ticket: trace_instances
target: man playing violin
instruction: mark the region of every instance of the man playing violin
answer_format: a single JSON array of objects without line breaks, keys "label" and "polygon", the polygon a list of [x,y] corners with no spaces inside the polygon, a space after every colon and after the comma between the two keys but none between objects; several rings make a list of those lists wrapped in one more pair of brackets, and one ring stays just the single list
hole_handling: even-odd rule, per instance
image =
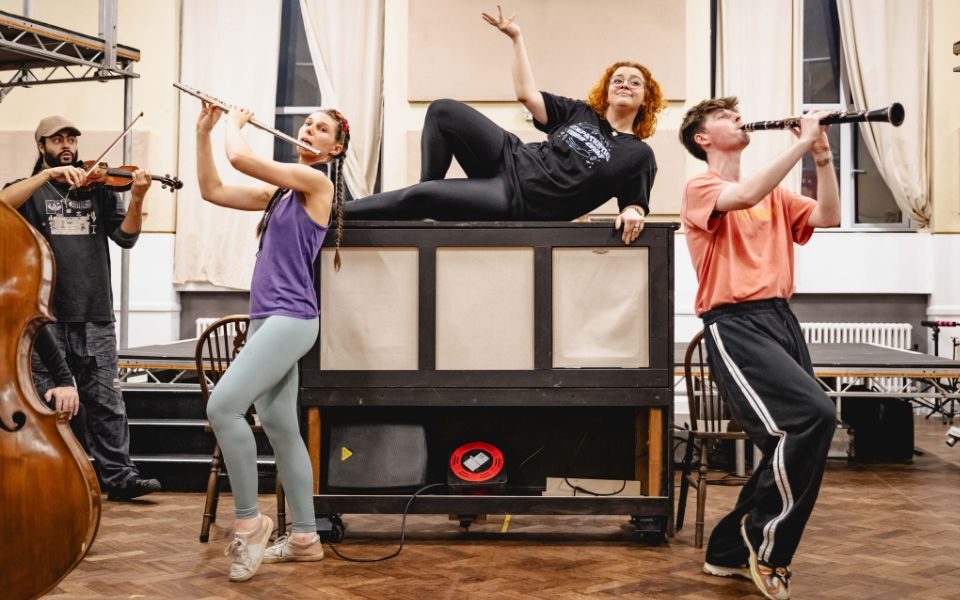
[{"label": "man playing violin", "polygon": [[34,134],[39,156],[31,177],[8,183],[0,193],[0,200],[15,208],[50,243],[57,269],[52,309],[57,322],[46,326],[66,360],[69,375],[64,375],[62,361],[52,360],[48,351],[42,359],[34,352],[32,368],[39,394],[65,412],[74,407],[59,400],[70,374],[75,379],[83,414],[72,421],[74,431],[96,461],[95,466],[110,499],[119,500],[138,497],[161,489],[158,480],[141,477],[129,454],[129,428],[119,386],[117,345],[114,321],[108,238],[122,248],[132,248],[140,234],[144,196],[152,183],[149,173],[138,169],[133,173],[130,205],[125,211],[120,196],[102,186],[81,188],[87,179],[87,172],[76,166],[79,129],[62,116],[50,116],[40,121]]}]

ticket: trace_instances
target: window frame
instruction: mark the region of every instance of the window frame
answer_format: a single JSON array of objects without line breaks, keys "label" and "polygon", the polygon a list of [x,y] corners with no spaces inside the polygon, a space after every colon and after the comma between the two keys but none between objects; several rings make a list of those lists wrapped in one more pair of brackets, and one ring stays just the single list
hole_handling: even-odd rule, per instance
[{"label": "window frame", "polygon": [[[280,127],[279,117],[300,117],[304,119],[312,113],[322,109],[322,106],[285,105],[277,104],[275,108],[273,128],[296,138],[297,130],[285,131]],[[298,62],[293,53],[281,47],[278,53],[277,89],[279,101],[279,89],[281,78],[288,72],[295,73],[297,67],[309,65],[313,69],[312,62],[306,63]],[[298,0],[286,0],[282,3],[281,28],[286,21],[291,28],[297,26],[287,20],[303,17],[299,13],[299,5]],[[275,145],[273,155],[274,161],[282,158],[276,150],[277,146]],[[292,8],[297,8],[297,16],[289,13]],[[322,94],[318,84],[318,93],[322,102]],[[293,65],[289,62],[292,57]]]},{"label": "window frame", "polygon": [[[886,223],[857,223],[857,177],[865,173],[856,162],[855,150],[856,134],[852,128],[860,126],[857,122],[832,126],[840,128],[839,173],[838,185],[840,194],[841,214],[841,225],[834,231],[861,232],[878,232],[915,231],[916,227],[908,215],[901,209],[901,221]],[[845,57],[840,47],[839,95],[838,103],[801,103],[801,112],[817,109],[848,111],[848,75]],[[805,59],[801,53],[800,73],[804,73],[804,63],[810,59]],[[803,95],[803,82],[801,77],[801,98]],[[841,39],[839,30],[836,38]],[[830,0],[835,5],[837,0]]]}]

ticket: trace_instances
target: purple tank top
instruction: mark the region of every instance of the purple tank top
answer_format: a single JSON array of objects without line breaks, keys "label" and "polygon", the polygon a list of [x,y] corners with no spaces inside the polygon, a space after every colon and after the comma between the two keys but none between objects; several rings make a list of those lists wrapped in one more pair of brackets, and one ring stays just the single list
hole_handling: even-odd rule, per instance
[{"label": "purple tank top", "polygon": [[251,319],[260,319],[272,316],[285,316],[304,319],[313,319],[319,315],[318,305],[314,283],[314,263],[328,228],[316,223],[305,210],[301,192],[288,191],[271,208],[267,227],[263,233],[261,249],[258,253],[252,278],[249,310]]}]

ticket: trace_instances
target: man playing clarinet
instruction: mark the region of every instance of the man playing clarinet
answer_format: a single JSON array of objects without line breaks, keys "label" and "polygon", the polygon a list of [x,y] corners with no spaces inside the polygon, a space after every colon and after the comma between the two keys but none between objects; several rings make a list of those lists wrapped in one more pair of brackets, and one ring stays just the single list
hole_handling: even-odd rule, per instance
[{"label": "man playing clarinet", "polygon": [[[681,217],[699,285],[695,311],[703,319],[710,369],[735,418],[764,456],[740,494],[736,507],[715,526],[707,547],[704,571],[712,575],[749,577],[768,599],[789,599],[790,565],[817,497],[835,426],[835,407],[814,379],[811,361],[800,327],[787,302],[793,291],[793,244],[806,244],[816,227],[836,227],[840,221],[839,192],[825,127],[819,124],[829,111],[814,110],[801,118],[796,143],[756,172],[742,177],[740,169],[741,154],[751,140],[743,128],[735,97],[704,100],[685,114],[679,139],[692,155],[707,162],[708,170],[687,182],[681,208]],[[817,200],[797,195],[779,184],[808,151],[816,162]]]}]

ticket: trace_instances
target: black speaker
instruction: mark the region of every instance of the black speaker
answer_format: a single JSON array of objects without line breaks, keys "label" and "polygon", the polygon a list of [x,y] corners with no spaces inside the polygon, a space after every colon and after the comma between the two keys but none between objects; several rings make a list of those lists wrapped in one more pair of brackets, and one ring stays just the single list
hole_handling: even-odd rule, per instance
[{"label": "black speaker", "polygon": [[425,485],[427,476],[427,448],[425,431],[422,426],[411,424],[354,424],[354,425],[331,426],[327,467],[327,488],[345,490],[416,489]]},{"label": "black speaker", "polygon": [[865,462],[912,462],[914,443],[914,427],[912,406],[908,403],[894,398],[851,398],[843,400],[841,407],[841,417],[844,422],[851,426],[853,438],[853,459]]}]

